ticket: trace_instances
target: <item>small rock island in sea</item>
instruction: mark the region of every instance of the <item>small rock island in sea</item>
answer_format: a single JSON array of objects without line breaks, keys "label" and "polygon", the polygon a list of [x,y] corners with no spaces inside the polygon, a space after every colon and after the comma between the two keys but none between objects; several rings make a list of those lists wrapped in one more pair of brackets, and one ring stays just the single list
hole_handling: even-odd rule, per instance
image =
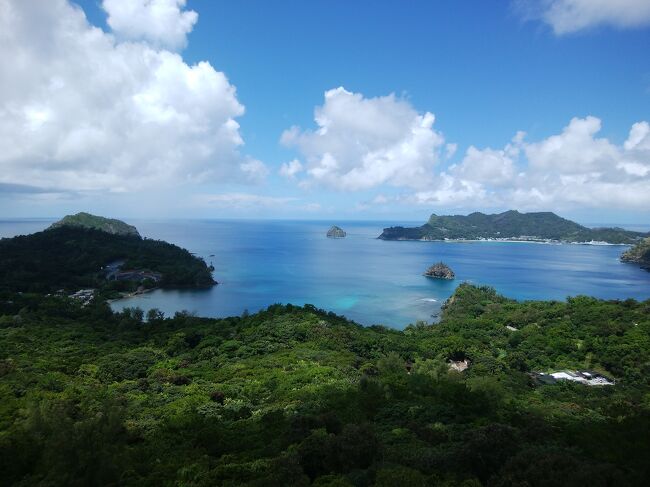
[{"label": "small rock island in sea", "polygon": [[428,277],[451,280],[455,278],[455,274],[447,265],[442,262],[438,262],[427,269],[424,275]]},{"label": "small rock island in sea", "polygon": [[339,227],[335,225],[329,229],[327,233],[327,237],[332,238],[343,238],[346,236],[346,232]]}]

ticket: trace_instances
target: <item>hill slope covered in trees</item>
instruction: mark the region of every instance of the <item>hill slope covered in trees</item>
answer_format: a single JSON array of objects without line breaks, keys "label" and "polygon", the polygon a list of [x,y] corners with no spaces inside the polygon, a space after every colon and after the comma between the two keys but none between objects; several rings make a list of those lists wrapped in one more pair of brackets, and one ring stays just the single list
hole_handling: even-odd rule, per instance
[{"label": "hill slope covered in trees", "polygon": [[[490,289],[461,285],[445,308],[440,325],[417,324],[401,331],[377,327],[366,328],[314,308],[275,305],[255,315],[215,320],[180,313],[167,320],[153,310],[145,323],[137,309],[114,314],[99,300],[85,308],[66,298],[21,294],[0,300],[0,485],[55,485],[328,486],[577,486],[644,485],[650,475],[650,301],[602,301],[585,297],[570,298],[565,302],[515,302],[502,297]],[[535,384],[527,372],[566,368],[593,368],[617,379],[616,386],[593,387],[567,382],[550,385]],[[448,369],[447,359],[469,358],[470,368],[461,373]]]},{"label": "hill slope covered in trees", "polygon": [[91,287],[101,288],[107,284],[103,268],[112,262],[123,261],[123,269],[145,269],[163,274],[160,285],[164,287],[203,287],[214,285],[210,269],[203,260],[190,254],[187,250],[166,242],[142,238],[138,236],[107,233],[103,231],[76,226],[63,225],[29,235],[0,239],[0,291],[52,292],[62,289],[67,291]]},{"label": "hill slope covered in trees", "polygon": [[82,212],[72,215],[67,215],[62,219],[52,224],[50,228],[56,228],[64,226],[85,228],[90,229],[100,230],[108,233],[122,235],[141,236],[135,227],[120,220],[107,218]]},{"label": "hill slope covered in trees", "polygon": [[639,264],[643,268],[650,271],[650,237],[640,242],[622,254],[621,261],[628,262]]},{"label": "hill slope covered in trees", "polygon": [[485,214],[477,212],[466,215],[440,216],[432,214],[428,222],[422,226],[413,228],[395,227],[386,228],[378,238],[388,240],[430,240],[459,239],[463,240],[494,239],[546,240],[570,242],[587,242],[596,241],[617,244],[630,244],[638,241],[647,234],[625,230],[620,228],[588,228],[549,212],[523,213],[513,210],[498,214]]}]

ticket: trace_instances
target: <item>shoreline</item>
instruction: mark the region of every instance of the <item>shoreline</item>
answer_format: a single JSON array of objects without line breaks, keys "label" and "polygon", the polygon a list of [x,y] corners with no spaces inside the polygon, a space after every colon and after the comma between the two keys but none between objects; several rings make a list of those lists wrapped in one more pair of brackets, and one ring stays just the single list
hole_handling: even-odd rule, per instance
[{"label": "shoreline", "polygon": [[122,300],[131,298],[148,293],[163,288],[157,287],[153,287],[155,288],[150,288],[139,290],[134,291],[129,293],[126,293],[119,297],[115,298],[107,299],[106,302],[110,304],[114,302],[120,301]]},{"label": "shoreline", "polygon": [[550,245],[573,245],[596,246],[631,246],[635,244],[627,243],[612,243],[601,241],[592,241],[576,242],[556,240],[550,240],[540,239],[536,240],[532,239],[504,238],[461,239],[430,239],[426,238],[414,239],[405,238],[389,239],[377,237],[377,239],[387,241],[429,242],[452,243],[487,243],[491,242],[506,243],[526,243]]}]

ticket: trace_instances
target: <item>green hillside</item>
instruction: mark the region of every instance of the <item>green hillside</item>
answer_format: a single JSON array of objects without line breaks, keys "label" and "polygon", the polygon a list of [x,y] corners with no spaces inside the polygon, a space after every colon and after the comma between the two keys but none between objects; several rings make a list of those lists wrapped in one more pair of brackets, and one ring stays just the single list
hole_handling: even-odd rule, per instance
[{"label": "green hillside", "polygon": [[610,243],[634,243],[647,234],[616,228],[606,228],[590,229],[550,212],[524,213],[513,210],[498,214],[485,214],[477,212],[466,215],[440,216],[432,214],[428,222],[422,226],[412,228],[396,227],[386,228],[378,238],[388,240],[423,240],[465,239],[469,240],[484,239],[504,239],[549,240],[571,242],[581,242],[600,241]]},{"label": "green hillside", "polygon": [[113,262],[123,261],[123,269],[145,269],[162,274],[161,287],[204,287],[214,284],[210,270],[203,260],[192,255],[187,250],[165,242],[142,238],[138,236],[107,233],[103,231],[75,226],[63,225],[33,234],[0,240],[0,290],[31,292],[54,292],[61,289],[72,291],[82,288],[101,288],[108,285],[102,268]]},{"label": "green hillside", "polygon": [[111,234],[121,235],[140,236],[136,228],[120,220],[107,218],[93,215],[83,212],[72,215],[68,215],[59,221],[52,224],[50,228],[56,228],[64,226],[71,227],[76,227],[99,230]]},{"label": "green hillside", "polygon": [[[601,301],[583,296],[565,302],[514,302],[488,289],[461,284],[437,325],[416,324],[401,332],[379,326],[366,328],[314,308],[276,305],[254,315],[215,320],[180,313],[168,320],[153,310],[145,323],[138,309],[114,314],[100,301],[84,308],[67,298],[22,294],[0,298],[0,485],[33,486],[125,485],[130,486],[382,486],[512,487],[645,485],[650,477],[650,373],[650,301]],[[549,385],[536,384],[528,372],[581,368],[595,369],[617,380],[615,386],[595,387],[565,382]],[[462,373],[450,370],[446,361],[467,359],[471,366]]]},{"label": "green hillside", "polygon": [[650,238],[646,238],[622,254],[621,261],[628,262],[639,264],[643,268],[650,271]]}]

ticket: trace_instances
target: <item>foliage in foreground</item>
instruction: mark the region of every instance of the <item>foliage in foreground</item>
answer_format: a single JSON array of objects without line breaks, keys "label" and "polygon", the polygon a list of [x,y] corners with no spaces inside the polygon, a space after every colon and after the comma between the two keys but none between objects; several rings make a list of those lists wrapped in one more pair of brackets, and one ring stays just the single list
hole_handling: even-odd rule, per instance
[{"label": "foliage in foreground", "polygon": [[[415,324],[402,332],[382,327],[365,328],[314,308],[275,305],[255,315],[217,320],[198,318],[181,312],[169,320],[152,311],[146,322],[138,309],[114,314],[101,302],[83,309],[68,299],[30,295],[4,296],[0,303],[0,484],[7,485],[294,486],[474,486],[645,485],[650,477],[650,301],[601,301],[580,296],[563,302],[512,302],[487,289],[461,285],[438,325]],[[616,378],[616,386],[599,388],[567,383],[535,387],[526,372],[564,368],[593,368]],[[463,373],[449,372],[447,359],[469,358],[473,365]]]}]

